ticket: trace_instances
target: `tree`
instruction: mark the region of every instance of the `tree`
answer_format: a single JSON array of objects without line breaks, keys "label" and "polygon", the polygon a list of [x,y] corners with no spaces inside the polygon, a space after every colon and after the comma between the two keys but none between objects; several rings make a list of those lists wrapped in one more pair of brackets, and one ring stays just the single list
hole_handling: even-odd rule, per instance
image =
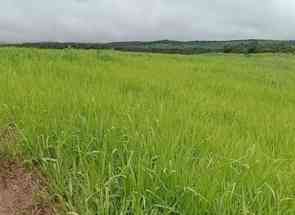
[{"label": "tree", "polygon": [[257,53],[258,51],[258,41],[256,40],[254,40],[249,43],[247,48],[246,49],[246,54],[248,54]]}]

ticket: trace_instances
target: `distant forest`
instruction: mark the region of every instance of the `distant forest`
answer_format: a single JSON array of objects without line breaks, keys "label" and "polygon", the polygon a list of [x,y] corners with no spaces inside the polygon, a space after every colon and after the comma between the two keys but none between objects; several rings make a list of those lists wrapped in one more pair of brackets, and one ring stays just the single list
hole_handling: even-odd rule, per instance
[{"label": "distant forest", "polygon": [[295,40],[284,41],[272,40],[244,40],[222,41],[190,41],[186,42],[166,40],[160,40],[162,41],[142,42],[137,41],[133,42],[123,42],[101,43],[71,43],[49,42],[31,43],[9,44],[4,44],[0,45],[1,46],[6,46],[22,47],[35,48],[58,49],[74,48],[77,49],[110,49],[122,51],[140,52],[163,53],[193,54],[210,53],[242,53],[246,54],[255,53],[263,53],[270,52],[274,53],[278,52],[285,53],[295,53]]}]

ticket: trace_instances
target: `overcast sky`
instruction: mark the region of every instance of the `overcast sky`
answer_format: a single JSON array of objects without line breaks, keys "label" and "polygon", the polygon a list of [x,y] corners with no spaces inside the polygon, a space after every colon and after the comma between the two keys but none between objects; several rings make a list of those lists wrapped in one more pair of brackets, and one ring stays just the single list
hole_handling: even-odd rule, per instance
[{"label": "overcast sky", "polygon": [[180,40],[220,40],[253,38],[276,39],[295,39],[295,0],[289,0],[49,0],[0,0],[0,41],[12,42],[31,41],[59,41],[96,42],[138,40],[159,40],[163,39]]}]

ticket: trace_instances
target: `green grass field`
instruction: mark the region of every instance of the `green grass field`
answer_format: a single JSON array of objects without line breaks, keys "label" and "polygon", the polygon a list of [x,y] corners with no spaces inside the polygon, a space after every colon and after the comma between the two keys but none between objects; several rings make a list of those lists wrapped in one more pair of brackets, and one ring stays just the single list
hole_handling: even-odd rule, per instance
[{"label": "green grass field", "polygon": [[157,215],[161,214],[206,215],[262,215],[295,214],[295,59],[293,55],[267,54],[250,56],[213,54],[190,56],[124,53],[109,51],[49,50],[2,48],[0,52],[0,127],[4,127],[11,123],[15,123],[22,137],[14,149],[21,153],[29,164],[36,165],[47,175],[52,196],[60,200],[69,214],[90,215],[98,214],[133,215]]}]

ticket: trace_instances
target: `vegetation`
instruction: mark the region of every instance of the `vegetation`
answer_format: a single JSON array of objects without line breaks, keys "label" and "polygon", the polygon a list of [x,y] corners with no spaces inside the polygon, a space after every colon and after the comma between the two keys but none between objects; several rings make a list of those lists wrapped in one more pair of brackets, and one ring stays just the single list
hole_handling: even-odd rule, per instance
[{"label": "vegetation", "polygon": [[265,54],[252,56],[211,54],[191,56],[132,53],[121,53],[112,51],[78,50],[67,49],[61,50],[53,50],[2,48],[0,52],[0,121],[2,128],[11,123],[15,124],[22,137],[14,150],[21,152],[29,164],[39,166],[48,178],[52,196],[64,203],[65,209],[73,214],[89,215],[98,214],[165,214],[204,215],[255,214],[264,215],[295,214],[295,173],[294,169],[295,137],[295,59],[293,55],[281,54]]},{"label": "vegetation", "polygon": [[295,41],[287,41],[265,40],[246,40],[224,41],[196,41],[182,42],[178,41],[162,40],[163,41],[143,42],[127,42],[101,43],[58,43],[54,42],[48,43],[29,43],[6,45],[5,46],[29,47],[42,48],[48,48],[63,49],[67,48],[90,49],[111,49],[123,51],[145,52],[162,53],[196,54],[205,53],[219,52],[230,53],[246,53],[244,54],[253,53],[278,52],[287,53],[295,53]]}]

